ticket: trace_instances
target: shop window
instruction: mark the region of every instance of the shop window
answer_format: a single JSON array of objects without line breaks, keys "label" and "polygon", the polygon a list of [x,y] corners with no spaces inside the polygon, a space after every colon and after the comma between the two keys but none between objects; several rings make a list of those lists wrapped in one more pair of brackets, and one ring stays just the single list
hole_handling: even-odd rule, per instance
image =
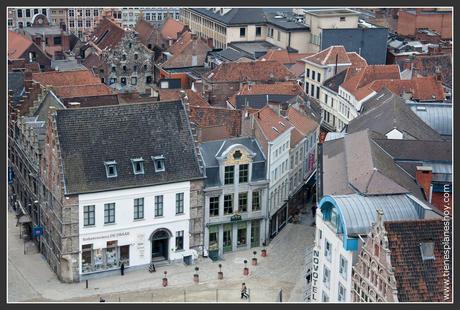
[{"label": "shop window", "polygon": [[124,245],[126,246],[120,246],[120,266],[122,262],[126,266],[124,267],[129,266],[129,245]]},{"label": "shop window", "polygon": [[218,250],[218,246],[219,240],[218,236],[219,234],[219,226],[217,225],[212,225],[214,226],[209,226],[209,251],[213,251]]},{"label": "shop window", "polygon": [[219,198],[218,196],[216,197],[210,197],[210,201],[209,206],[210,217],[219,216]]},{"label": "shop window", "polygon": [[136,198],[138,199],[134,199],[134,219],[136,220],[145,218],[144,217],[144,198]]},{"label": "shop window", "polygon": [[259,220],[255,220],[251,222],[251,247],[258,247],[260,242],[260,222]]},{"label": "shop window", "polygon": [[163,216],[163,195],[157,195],[159,196],[155,196],[155,217],[159,217]]},{"label": "shop window", "polygon": [[260,192],[258,191],[256,191],[252,193],[252,211],[257,211],[261,210],[260,196]]},{"label": "shop window", "polygon": [[176,214],[183,214],[184,212],[184,193],[176,193]]},{"label": "shop window", "polygon": [[244,165],[239,165],[239,183],[244,183],[248,182],[248,178],[249,166],[248,164],[242,164]]},{"label": "shop window", "polygon": [[239,212],[247,212],[247,200],[248,194],[246,193],[239,193],[239,204],[238,206]]},{"label": "shop window", "polygon": [[93,253],[92,244],[85,244],[87,245],[82,245],[82,273],[84,273],[92,271],[93,262],[92,255]]},{"label": "shop window", "polygon": [[246,247],[247,245],[247,222],[241,222],[243,223],[238,223],[237,236],[237,246],[240,247]]},{"label": "shop window", "polygon": [[95,225],[95,206],[93,205],[89,206],[84,206],[84,226],[91,226]]},{"label": "shop window", "polygon": [[184,249],[184,231],[177,231],[176,234],[175,245],[176,243],[176,251],[179,251]]},{"label": "shop window", "polygon": [[224,172],[224,184],[233,184],[234,182],[234,166],[226,166]]},{"label": "shop window", "polygon": [[229,194],[231,195],[225,195],[224,198],[224,215],[228,215],[233,213],[233,194]]},{"label": "shop window", "polygon": [[106,269],[109,269],[118,267],[118,253],[117,241],[107,241],[106,248]]}]

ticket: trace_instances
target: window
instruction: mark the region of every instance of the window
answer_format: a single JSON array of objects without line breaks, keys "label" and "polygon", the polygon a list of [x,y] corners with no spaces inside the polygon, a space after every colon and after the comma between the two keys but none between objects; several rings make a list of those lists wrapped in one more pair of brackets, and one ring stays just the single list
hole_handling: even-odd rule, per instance
[{"label": "window", "polygon": [[160,196],[155,196],[155,217],[159,217],[163,216],[163,195],[158,195]]},{"label": "window", "polygon": [[315,80],[316,73],[313,69],[312,72],[312,80]]},{"label": "window", "polygon": [[319,99],[320,95],[320,90],[318,85],[316,88],[316,98]]},{"label": "window", "polygon": [[311,85],[311,89],[310,93],[311,91],[310,96],[312,96],[313,98],[314,94],[315,87],[312,83]]},{"label": "window", "polygon": [[53,38],[53,41],[54,45],[60,45],[62,44],[61,37],[59,36],[57,36]]},{"label": "window", "polygon": [[46,9],[42,9],[42,14],[46,16],[47,14],[47,13]]},{"label": "window", "polygon": [[256,191],[252,193],[252,211],[259,211],[261,209],[260,196],[260,192],[258,191]]},{"label": "window", "polygon": [[144,167],[143,162],[145,161],[141,158],[136,158],[138,159],[131,159],[132,164],[133,168],[133,171],[135,175],[144,174]]},{"label": "window", "polygon": [[104,205],[104,223],[107,224],[115,223],[115,203],[108,203]]},{"label": "window", "polygon": [[22,18],[23,17],[23,13],[22,9],[18,9],[17,12],[17,16],[18,18]]},{"label": "window", "polygon": [[123,72],[126,73],[127,71],[127,67],[125,64],[122,68]]},{"label": "window", "polygon": [[256,37],[260,37],[261,36],[262,28],[260,27],[256,27]]},{"label": "window", "polygon": [[[31,14],[30,9],[26,9],[25,12],[26,17],[31,17]],[[21,17],[19,15],[18,13],[18,17]],[[22,10],[21,11],[22,13]]]},{"label": "window", "polygon": [[277,41],[280,41],[280,32],[281,31],[277,30]]},{"label": "window", "polygon": [[116,177],[117,177],[117,175],[116,162],[114,161],[107,161],[109,162],[105,162],[106,174],[107,178]]},{"label": "window", "polygon": [[95,225],[95,206],[93,205],[89,205],[91,206],[84,206],[84,226],[90,226]]},{"label": "window", "polygon": [[338,285],[338,301],[343,302],[345,301],[345,298],[346,290],[342,284],[340,282]]},{"label": "window", "polygon": [[123,54],[122,56],[122,60],[125,61],[126,61],[127,57],[126,58],[126,54]]},{"label": "window", "polygon": [[331,261],[332,251],[332,247],[330,243],[326,240],[325,241],[325,251],[324,256],[328,259],[326,260]]},{"label": "window", "polygon": [[341,255],[340,254],[340,259],[339,272],[343,278],[344,279],[346,280],[347,278],[347,265],[348,263],[346,259]]},{"label": "window", "polygon": [[433,260],[435,259],[434,252],[434,242],[430,241],[432,242],[424,242],[420,243],[420,248],[422,259],[423,261],[428,260]]},{"label": "window", "polygon": [[247,200],[248,194],[246,193],[239,193],[239,204],[238,206],[239,212],[247,212]]},{"label": "window", "polygon": [[153,162],[154,160],[155,172],[160,172],[165,171],[165,159],[163,155],[159,155],[161,156],[153,156],[152,158]]},{"label": "window", "polygon": [[224,215],[232,214],[233,212],[233,195],[231,194],[229,195],[225,195],[224,198]]},{"label": "window", "polygon": [[330,286],[330,270],[325,266],[324,265],[323,274],[323,282],[325,287],[329,288]]},{"label": "window", "polygon": [[322,295],[322,301],[325,302],[329,302],[329,297],[323,290]]},{"label": "window", "polygon": [[340,17],[340,20],[341,22],[346,21],[346,17]]},{"label": "window", "polygon": [[131,77],[131,85],[137,85],[137,77]]},{"label": "window", "polygon": [[321,82],[321,75],[318,71],[317,77],[317,81],[320,82]]},{"label": "window", "polygon": [[74,17],[74,10],[73,9],[69,9],[68,11],[69,15],[69,17]]},{"label": "window", "polygon": [[78,9],[77,12],[77,16],[82,16],[82,9]]},{"label": "window", "polygon": [[13,26],[13,20],[12,19],[8,19],[8,25],[9,27]]},{"label": "window", "polygon": [[239,183],[244,183],[248,182],[248,164],[242,164],[244,165],[239,165]]},{"label": "window", "polygon": [[310,78],[310,70],[308,67],[306,70],[306,77],[309,78]]},{"label": "window", "polygon": [[85,25],[85,26],[89,28],[90,26],[91,28],[91,20],[86,20]]},{"label": "window", "polygon": [[144,217],[144,198],[136,198],[138,199],[134,199],[134,219],[136,220],[145,218]]},{"label": "window", "polygon": [[136,54],[138,53],[134,54],[134,59],[137,60],[138,58],[138,54]]},{"label": "window", "polygon": [[240,27],[240,37],[245,37],[246,32],[246,28],[242,27],[241,29]]},{"label": "window", "polygon": [[115,78],[111,78],[110,81],[110,85],[113,84],[117,83],[117,79]]},{"label": "window", "polygon": [[176,214],[183,214],[184,212],[184,193],[176,193]]},{"label": "window", "polygon": [[309,82],[306,82],[305,84],[306,88],[305,86],[306,94],[309,94],[309,84],[310,86]]},{"label": "window", "polygon": [[85,12],[87,17],[91,16],[91,11],[88,9],[87,8]]},{"label": "window", "polygon": [[224,172],[224,184],[233,184],[234,182],[234,166],[226,166]]},{"label": "window", "polygon": [[175,241],[176,251],[183,250],[184,246],[184,231],[177,231],[176,233],[176,237]]},{"label": "window", "polygon": [[38,14],[39,12],[39,10],[38,9],[34,9],[34,15]]},{"label": "window", "polygon": [[94,11],[94,15],[96,18],[99,14],[99,12],[96,8]]},{"label": "window", "polygon": [[219,214],[219,197],[210,197],[210,201],[209,205],[210,211],[210,217],[218,216]]}]

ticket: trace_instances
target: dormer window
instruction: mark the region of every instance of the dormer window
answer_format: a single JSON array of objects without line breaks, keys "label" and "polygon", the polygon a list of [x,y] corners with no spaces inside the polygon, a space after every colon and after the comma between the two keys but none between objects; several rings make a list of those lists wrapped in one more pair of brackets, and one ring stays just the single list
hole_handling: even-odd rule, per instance
[{"label": "dormer window", "polygon": [[422,259],[424,261],[429,260],[433,260],[435,259],[434,252],[434,242],[422,242],[421,244],[420,242],[420,247]]},{"label": "dormer window", "polygon": [[107,178],[110,178],[117,177],[117,173],[116,162],[114,161],[106,161],[108,162],[104,162],[104,163],[106,170],[106,174]]},{"label": "dormer window", "polygon": [[159,155],[161,156],[152,156],[152,159],[154,163],[155,168],[155,172],[160,172],[165,171],[165,159],[163,155]]},{"label": "dormer window", "polygon": [[141,158],[137,158],[135,159],[131,159],[131,160],[133,167],[133,171],[135,175],[144,174],[144,160]]}]

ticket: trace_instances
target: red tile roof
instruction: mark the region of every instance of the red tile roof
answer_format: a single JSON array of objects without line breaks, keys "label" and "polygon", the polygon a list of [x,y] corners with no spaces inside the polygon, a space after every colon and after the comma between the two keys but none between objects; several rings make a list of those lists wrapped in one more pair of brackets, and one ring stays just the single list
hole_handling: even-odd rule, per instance
[{"label": "red tile roof", "polygon": [[174,55],[174,54],[178,53],[183,50],[192,39],[192,34],[190,31],[186,31],[178,38],[176,42],[167,49],[168,52]]},{"label": "red tile roof", "polygon": [[272,141],[279,137],[282,134],[292,127],[288,120],[280,116],[268,106],[264,107],[264,108],[253,113],[254,120],[259,126],[264,135],[268,141]]},{"label": "red tile roof", "polygon": [[343,46],[330,46],[330,47],[308,57],[304,58],[304,60],[323,66],[331,64],[335,64],[336,62],[340,64],[349,64],[350,60],[346,51]]},{"label": "red tile roof", "polygon": [[303,135],[308,135],[313,131],[318,128],[319,124],[312,118],[292,107],[289,107],[287,111],[287,115],[288,119],[293,126]]},{"label": "red tile roof", "polygon": [[350,66],[353,67],[364,67],[368,65],[367,61],[361,56],[355,52],[348,52],[347,54],[350,61],[352,65]]},{"label": "red tile roof", "polygon": [[413,95],[411,99],[416,100],[444,100],[445,98],[444,89],[441,82],[437,81],[433,75],[429,77],[416,77],[411,80],[381,80],[375,81],[371,84],[370,88],[377,92],[385,87],[397,95],[401,96],[405,93],[409,93]]},{"label": "red tile roof", "polygon": [[263,95],[267,94],[271,95],[275,94],[280,95],[299,95],[304,93],[303,88],[294,81],[288,81],[284,82],[279,82],[271,84],[257,84],[251,85],[245,84],[235,95],[231,96],[228,100],[233,106],[236,106],[236,97],[242,95]]},{"label": "red tile roof", "polygon": [[352,67],[347,69],[345,80],[340,86],[351,93],[358,101],[363,99],[369,95],[373,93],[373,91],[370,87],[371,83],[377,80],[390,79],[400,79],[400,74],[398,65],[372,65],[364,67]]},{"label": "red tile roof", "polygon": [[262,56],[257,60],[262,61],[269,61],[271,60],[276,61],[282,64],[293,64],[298,60],[309,56],[313,54],[314,53],[290,53],[285,49],[269,49],[266,54]]},{"label": "red tile roof", "polygon": [[[203,39],[194,37],[190,40],[184,44],[182,48],[174,53],[172,57],[162,64],[162,68],[179,68],[197,66],[203,66],[204,64],[207,53],[212,50],[208,45]],[[196,57],[194,60],[194,56]]]},{"label": "red tile roof", "polygon": [[8,33],[8,59],[14,60],[15,59],[19,59],[33,43],[30,39],[23,36],[15,32],[9,30]]},{"label": "red tile roof", "polygon": [[[208,107],[210,107],[210,104],[198,93],[190,89],[187,89],[183,91],[185,91],[188,98],[188,101],[191,106]],[[179,100],[181,99],[180,94],[180,90],[178,89],[160,89],[159,92],[160,100],[163,101],[175,100]]]},{"label": "red tile roof", "polygon": [[57,86],[53,87],[53,91],[58,97],[65,98],[81,97],[86,96],[91,96],[110,95],[115,93],[108,87],[104,84],[100,83],[100,84],[79,85],[63,86]]},{"label": "red tile roof", "polygon": [[[444,237],[444,222],[440,220],[429,220],[386,222],[384,224],[388,239],[388,246],[391,253],[391,265],[394,270],[396,280],[398,300],[401,302],[431,302],[452,301],[452,291],[447,292],[448,299],[444,301],[444,281],[452,280],[452,275],[451,268],[444,273]],[[420,244],[426,242],[434,242],[434,259],[424,260],[422,258]],[[450,249],[453,246],[449,238],[446,244]],[[444,277],[445,273],[448,277]]]},{"label": "red tile roof", "polygon": [[275,61],[252,61],[250,62],[246,62],[234,63],[230,62],[221,64],[204,77],[206,79],[212,81],[228,82],[241,81],[267,81],[271,80],[276,81],[283,81],[295,78],[294,74],[288,70],[285,66]]},{"label": "red tile roof", "polygon": [[181,22],[177,21],[171,17],[169,17],[164,23],[162,26],[161,30],[161,34],[163,38],[168,40],[170,39],[175,40],[179,39],[178,38],[177,34],[183,31],[185,25]]},{"label": "red tile roof", "polygon": [[138,34],[140,41],[144,43],[145,44],[149,39],[151,35],[155,30],[155,28],[152,24],[148,22],[143,19],[140,19],[136,24],[134,29]]},{"label": "red tile roof", "polygon": [[121,40],[124,34],[125,34],[125,30],[108,18],[104,17],[98,20],[99,21],[90,37],[90,41],[94,43],[99,49],[103,50],[106,48],[111,49],[115,47]]},{"label": "red tile roof", "polygon": [[301,61],[297,61],[295,64],[290,67],[289,68],[290,71],[293,72],[296,77],[298,77],[305,73],[305,63]]},{"label": "red tile roof", "polygon": [[50,85],[51,86],[73,86],[80,85],[97,84],[101,84],[101,80],[91,72],[88,70],[80,70],[78,71],[70,71],[62,72],[52,71],[36,73],[32,73],[32,79],[44,86]]}]

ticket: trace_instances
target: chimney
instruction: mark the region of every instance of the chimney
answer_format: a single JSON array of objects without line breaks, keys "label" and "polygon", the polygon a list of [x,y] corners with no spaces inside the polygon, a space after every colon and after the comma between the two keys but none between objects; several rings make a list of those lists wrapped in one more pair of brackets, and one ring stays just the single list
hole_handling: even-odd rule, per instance
[{"label": "chimney", "polygon": [[417,166],[416,169],[416,181],[419,186],[422,187],[426,199],[430,202],[431,200],[431,193],[432,171],[432,167],[426,166]]},{"label": "chimney", "polygon": [[80,108],[80,102],[69,102],[69,108],[74,109]]}]

